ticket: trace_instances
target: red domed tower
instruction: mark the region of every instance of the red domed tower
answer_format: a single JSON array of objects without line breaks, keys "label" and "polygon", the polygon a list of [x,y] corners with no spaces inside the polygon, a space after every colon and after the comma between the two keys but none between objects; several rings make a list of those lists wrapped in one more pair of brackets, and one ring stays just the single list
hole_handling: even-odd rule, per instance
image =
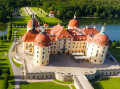
[{"label": "red domed tower", "polygon": [[50,40],[49,36],[48,36],[43,32],[42,32],[38,34],[35,39],[34,46],[34,62],[36,65],[43,66],[48,64],[49,62],[50,48]]},{"label": "red domed tower", "polygon": [[73,19],[69,21],[68,28],[69,29],[73,29],[75,27],[79,28],[79,23],[77,19],[76,21],[76,16],[75,14]]},{"label": "red domed tower", "polygon": [[103,64],[105,59],[109,44],[109,39],[107,35],[105,33],[105,27],[103,26],[101,30],[101,32],[100,32],[95,35],[94,36],[92,39],[92,41],[87,51],[87,56],[90,62],[97,64]]},{"label": "red domed tower", "polygon": [[33,30],[34,28],[34,30],[38,28],[38,23],[34,17],[34,15],[33,15],[31,20],[28,21],[27,28],[27,33],[29,30]]}]

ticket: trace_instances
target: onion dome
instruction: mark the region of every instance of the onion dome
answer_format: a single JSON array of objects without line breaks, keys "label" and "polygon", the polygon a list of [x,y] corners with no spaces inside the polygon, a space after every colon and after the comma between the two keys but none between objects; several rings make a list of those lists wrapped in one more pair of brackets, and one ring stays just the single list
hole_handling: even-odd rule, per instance
[{"label": "onion dome", "polygon": [[50,40],[49,35],[48,37],[45,33],[41,32],[43,33],[40,33],[36,36],[34,44],[40,47],[45,47],[50,46]]},{"label": "onion dome", "polygon": [[38,27],[38,23],[34,17],[34,14],[32,18],[32,19],[28,21],[27,27],[32,28],[34,22],[35,28]]},{"label": "onion dome", "polygon": [[100,33],[96,34],[93,38],[93,41],[92,42],[97,45],[102,46],[108,46],[109,44],[109,38],[105,33],[105,27],[103,26]]},{"label": "onion dome", "polygon": [[79,23],[77,19],[76,21],[76,16],[75,14],[73,19],[69,21],[69,25],[67,26],[74,28],[75,27],[79,27]]}]

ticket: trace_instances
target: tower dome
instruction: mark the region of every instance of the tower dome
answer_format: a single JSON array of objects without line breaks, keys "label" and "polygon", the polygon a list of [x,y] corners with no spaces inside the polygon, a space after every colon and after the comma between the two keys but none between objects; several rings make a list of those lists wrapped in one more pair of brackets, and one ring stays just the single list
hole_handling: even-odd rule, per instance
[{"label": "tower dome", "polygon": [[33,34],[35,32],[33,30],[37,30],[35,29],[38,28],[38,23],[34,17],[34,15],[33,13],[32,19],[28,21],[27,26],[27,33],[30,29],[31,31],[32,29]]},{"label": "tower dome", "polygon": [[76,17],[75,14],[73,19],[69,21],[68,28],[69,29],[73,29],[75,27],[79,28],[77,27],[79,27],[79,23],[77,19],[76,21]]},{"label": "tower dome", "polygon": [[34,44],[40,47],[43,47],[50,46],[50,40],[49,36],[48,36],[44,33],[40,33],[36,36]]},{"label": "tower dome", "polygon": [[102,46],[108,46],[109,44],[109,38],[105,33],[105,27],[103,26],[100,33],[96,34],[93,38],[93,41],[92,42],[97,45]]}]

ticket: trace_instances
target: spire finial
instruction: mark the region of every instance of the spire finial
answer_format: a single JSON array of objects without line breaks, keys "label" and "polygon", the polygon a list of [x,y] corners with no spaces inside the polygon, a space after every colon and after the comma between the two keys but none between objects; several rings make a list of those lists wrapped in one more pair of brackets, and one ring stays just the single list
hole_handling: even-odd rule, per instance
[{"label": "spire finial", "polygon": [[34,19],[34,14],[32,14],[32,19]]},{"label": "spire finial", "polygon": [[76,19],[76,14],[74,14],[74,19]]},{"label": "spire finial", "polygon": [[101,33],[104,33],[105,31],[105,26],[103,26],[101,30]]}]

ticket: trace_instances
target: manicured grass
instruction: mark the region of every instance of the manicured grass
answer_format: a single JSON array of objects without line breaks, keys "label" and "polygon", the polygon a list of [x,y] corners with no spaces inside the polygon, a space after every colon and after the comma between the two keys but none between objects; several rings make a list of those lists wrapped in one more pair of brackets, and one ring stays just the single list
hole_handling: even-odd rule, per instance
[{"label": "manicured grass", "polygon": [[[8,89],[13,89],[14,87],[16,85],[14,84],[14,75],[13,74],[12,68],[10,62],[9,61],[8,55],[5,56],[5,58],[2,59],[0,59],[0,68],[4,69],[3,68],[10,68],[10,77],[9,77],[9,81],[8,82],[9,82],[9,86]],[[13,42],[13,37],[11,41],[10,40],[3,40],[3,41],[0,41],[0,50],[2,50],[3,52],[0,52],[0,57],[3,57],[3,52],[6,52],[8,54],[10,46],[10,48]],[[0,84],[3,84],[4,81],[3,79],[4,79],[4,76],[2,75],[2,76],[0,76]],[[18,30],[25,29],[25,28],[13,28],[12,30],[13,30],[13,33],[14,33],[14,31]],[[26,30],[17,34],[21,34],[22,36],[23,32],[25,32]],[[2,89],[2,88],[0,88],[0,89]],[[2,87],[2,86],[1,87]]]},{"label": "manicured grass", "polygon": [[74,85],[71,85],[72,89],[76,89]]},{"label": "manicured grass", "polygon": [[114,78],[108,78],[102,79],[99,83],[93,84],[93,87],[96,89],[120,89],[120,78],[118,77]]},{"label": "manicured grass", "polygon": [[[27,31],[27,29],[25,28],[20,28],[22,29],[21,30],[22,31],[17,31],[16,36],[18,39],[21,35],[22,37]],[[24,29],[26,30],[22,30],[23,29]]]},{"label": "manicured grass", "polygon": [[2,89],[2,82],[0,80],[0,89]]},{"label": "manicured grass", "polygon": [[0,52],[0,61],[1,59],[4,55],[4,52]]},{"label": "manicured grass", "polygon": [[[9,59],[7,55],[4,59],[0,59],[0,68],[4,69],[5,68],[10,68],[10,74],[8,82],[9,87],[7,88],[9,89],[13,89],[14,87],[14,79],[13,72],[11,66],[10,62],[9,64]],[[2,75],[1,77],[0,75],[0,80],[1,84],[3,85],[4,81],[3,78],[4,80],[4,75]],[[2,87],[4,86],[1,86]],[[2,89],[2,88],[0,88],[1,89]]]},{"label": "manicured grass", "polygon": [[18,67],[22,66],[21,65],[21,64],[18,63],[13,60],[13,57],[12,59],[13,63]]},{"label": "manicured grass", "polygon": [[21,15],[22,16],[26,16],[25,12],[23,8],[24,7],[20,8],[20,12],[22,12]]},{"label": "manicured grass", "polygon": [[28,23],[28,22],[31,18],[31,16],[24,16],[20,17],[14,17],[12,21],[14,23]]},{"label": "manicured grass", "polygon": [[55,79],[53,80],[59,83],[66,84],[73,84],[73,82],[64,81],[60,81]]},{"label": "manicured grass", "polygon": [[20,89],[70,89],[69,86],[60,85],[53,82],[39,82],[35,83],[21,83],[20,85]]},{"label": "manicured grass", "polygon": [[54,17],[40,17],[41,21],[47,23],[60,23],[62,22],[58,19]]},{"label": "manicured grass", "polygon": [[120,47],[112,48],[111,46],[109,49],[110,53],[114,56],[119,63],[120,63]]},{"label": "manicured grass", "polygon": [[38,8],[36,7],[31,7],[34,12],[39,12]]},{"label": "manicured grass", "polygon": [[43,13],[37,13],[36,12],[37,16],[41,17],[45,17],[46,15]]}]

